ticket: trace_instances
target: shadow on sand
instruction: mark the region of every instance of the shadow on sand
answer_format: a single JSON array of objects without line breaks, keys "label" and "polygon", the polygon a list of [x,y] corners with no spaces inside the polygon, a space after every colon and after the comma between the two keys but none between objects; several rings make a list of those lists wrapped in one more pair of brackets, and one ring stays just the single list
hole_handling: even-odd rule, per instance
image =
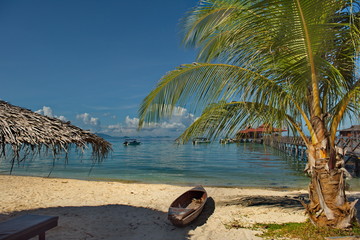
[{"label": "shadow on sand", "polygon": [[182,228],[174,227],[167,219],[167,213],[152,209],[125,205],[81,206],[83,207],[56,207],[36,209],[27,211],[14,212],[9,215],[0,214],[0,221],[4,221],[12,217],[27,214],[34,214],[59,216],[59,222],[58,227],[50,230],[46,233],[46,239],[51,240],[76,240],[80,239],[95,240],[101,239],[112,240],[136,240],[140,239],[165,240],[184,240],[189,239],[189,232],[206,223],[208,218],[211,216],[215,208],[215,204],[213,199],[209,198],[200,216],[189,226]]},{"label": "shadow on sand", "polygon": [[304,197],[299,195],[300,196],[291,196],[293,197],[285,196],[247,196],[239,197],[235,199],[227,201],[224,201],[220,203],[219,204],[227,206],[232,205],[238,205],[247,207],[254,206],[261,206],[278,207],[296,209],[303,209],[303,207],[300,201],[298,200],[303,199],[304,199]]},{"label": "shadow on sand", "polygon": [[[309,203],[309,199],[308,194],[296,194],[298,195],[280,196],[244,196],[231,200],[219,202],[218,205],[224,206],[234,205],[238,205],[248,207],[253,206],[257,206],[278,207],[292,209],[301,210],[305,210],[301,203],[301,201],[307,204]],[[360,193],[352,193],[347,195],[348,201],[352,202],[359,199],[355,206],[356,210],[356,216],[359,222],[360,220]]]}]

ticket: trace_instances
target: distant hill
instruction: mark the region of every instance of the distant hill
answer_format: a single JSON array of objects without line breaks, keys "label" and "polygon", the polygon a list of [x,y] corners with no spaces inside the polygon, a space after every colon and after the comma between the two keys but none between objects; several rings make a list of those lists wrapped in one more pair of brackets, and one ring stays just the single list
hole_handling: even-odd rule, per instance
[{"label": "distant hill", "polygon": [[105,134],[101,133],[94,133],[98,136],[106,139],[119,139],[124,137],[118,137]]},{"label": "distant hill", "polygon": [[107,139],[124,139],[128,138],[145,139],[161,139],[165,138],[176,139],[176,137],[168,136],[112,136],[107,134],[101,133],[94,133],[100,137]]}]

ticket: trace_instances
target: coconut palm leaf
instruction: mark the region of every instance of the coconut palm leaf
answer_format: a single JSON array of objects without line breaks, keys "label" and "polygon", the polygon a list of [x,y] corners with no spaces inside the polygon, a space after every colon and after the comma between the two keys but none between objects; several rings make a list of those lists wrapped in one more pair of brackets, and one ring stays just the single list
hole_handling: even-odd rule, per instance
[{"label": "coconut palm leaf", "polygon": [[184,66],[165,75],[161,80],[158,85],[144,100],[140,109],[140,127],[144,123],[155,121],[163,117],[170,117],[176,104],[182,103],[191,98],[193,104],[194,110],[204,107],[211,103],[223,99],[227,101],[231,100],[236,96],[241,96],[244,101],[259,103],[259,105],[266,105],[274,109],[279,109],[295,118],[302,116],[308,127],[312,131],[312,127],[309,120],[300,105],[292,95],[298,89],[293,89],[293,85],[284,85],[282,79],[278,82],[260,75],[258,73],[232,65],[219,64],[197,63]]},{"label": "coconut palm leaf", "polygon": [[[312,221],[322,224],[341,228],[349,226],[354,213],[354,204],[349,204],[345,197],[341,162],[335,152],[334,138],[340,123],[346,115],[360,116],[359,85],[358,73],[360,41],[360,0],[354,0],[210,0],[202,0],[184,21],[185,36],[184,44],[198,48],[198,63],[185,65],[170,72],[163,77],[157,86],[144,100],[139,110],[140,120],[139,126],[171,115],[173,108],[179,105],[187,107],[196,113],[203,109],[201,116],[180,136],[179,140],[186,140],[194,134],[205,133],[209,136],[216,137],[222,132],[230,133],[235,131],[246,123],[253,124],[259,123],[275,124],[280,126],[287,125],[302,136],[308,147],[308,172],[312,177],[310,188],[310,205],[305,205]],[[306,137],[301,127],[304,123],[308,130],[311,138]]]},{"label": "coconut palm leaf", "polygon": [[[203,108],[210,103],[223,99],[229,101],[241,99],[245,101],[252,101],[269,105],[278,109],[280,94],[272,93],[281,87],[283,93],[293,97],[310,120],[310,115],[319,116],[328,109],[332,109],[346,92],[345,86],[349,81],[344,78],[345,71],[341,72],[339,65],[352,71],[351,64],[347,66],[346,62],[354,63],[354,50],[350,51],[348,47],[341,50],[336,50],[338,56],[337,62],[333,61],[334,55],[331,51],[344,43],[344,39],[352,40],[354,36],[346,32],[346,39],[338,30],[345,32],[349,25],[343,19],[334,21],[343,14],[347,1],[339,1],[335,3],[326,1],[256,1],[256,3],[249,1],[202,1],[186,22],[187,33],[185,41],[198,47],[202,50],[199,56],[207,56],[206,61],[212,60],[216,57],[218,61],[225,61],[235,65],[231,66],[196,64],[196,66],[186,65],[164,76],[156,89],[145,99],[140,111],[141,121],[158,120],[155,116],[169,116],[175,104],[184,105],[190,99],[195,110]],[[275,88],[269,88],[269,85],[253,81],[260,78],[269,79]],[[265,4],[272,7],[271,10],[261,7]],[[176,92],[171,92],[171,88],[180,90]],[[287,97],[282,104],[286,107]],[[254,77],[254,73],[258,74],[261,78]],[[236,68],[242,70],[241,75],[239,72]],[[311,125],[307,124],[311,132]]]},{"label": "coconut palm leaf", "polygon": [[256,125],[260,125],[266,123],[271,122],[273,126],[285,126],[302,136],[306,144],[308,144],[308,139],[297,122],[290,116],[285,113],[281,110],[271,108],[271,107],[251,102],[234,102],[228,103],[221,101],[218,103],[209,105],[203,112],[199,118],[190,126],[186,130],[177,140],[182,143],[186,142],[195,136],[206,136],[210,138],[215,138],[221,135],[231,136],[235,134],[239,129],[243,129],[249,126]]},{"label": "coconut palm leaf", "polygon": [[347,93],[338,103],[334,108],[333,111],[330,111],[332,116],[330,124],[331,124],[330,129],[330,141],[333,145],[334,144],[338,127],[340,122],[343,118],[344,114],[346,114],[346,112],[350,112],[355,113],[355,115],[359,116],[360,100],[359,102],[360,90],[360,78]]}]

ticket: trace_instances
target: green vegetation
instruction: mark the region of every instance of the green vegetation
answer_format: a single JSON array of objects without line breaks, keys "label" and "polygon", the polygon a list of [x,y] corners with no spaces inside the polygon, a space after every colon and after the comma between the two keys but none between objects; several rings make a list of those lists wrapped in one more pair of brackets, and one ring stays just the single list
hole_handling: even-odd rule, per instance
[{"label": "green vegetation", "polygon": [[[360,236],[360,228],[357,223],[352,229],[338,229],[327,227],[316,227],[309,221],[301,223],[295,223],[273,224],[256,224],[250,229],[256,230],[260,230],[264,232],[258,236],[265,238],[266,239],[288,239],[311,240],[324,240],[325,237],[346,236]],[[238,221],[234,221],[226,225],[226,228],[250,228],[242,226]]]},{"label": "green vegetation", "polygon": [[309,217],[320,226],[333,226],[339,228],[348,228],[354,221],[354,203],[349,203],[345,195],[344,174],[342,156],[336,152],[335,141],[339,126],[346,116],[355,119],[360,118],[360,78],[358,74],[360,45],[360,0],[339,0],[335,1],[313,0],[201,0],[197,6],[189,13],[184,22],[184,43],[198,50],[197,62],[182,65],[164,75],[156,87],[143,101],[139,110],[139,126],[172,116],[176,106],[183,106],[194,112],[202,111],[201,115],[178,139],[183,142],[195,136],[204,136],[211,138],[222,136],[230,136],[240,129],[265,124],[279,128],[286,128],[302,138],[308,150],[308,161],[306,170],[311,179],[309,190],[310,203],[305,206]]}]

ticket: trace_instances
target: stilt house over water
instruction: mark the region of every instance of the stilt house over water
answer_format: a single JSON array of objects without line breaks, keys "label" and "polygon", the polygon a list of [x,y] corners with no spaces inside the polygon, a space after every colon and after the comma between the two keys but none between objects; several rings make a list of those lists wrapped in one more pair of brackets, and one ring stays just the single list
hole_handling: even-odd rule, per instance
[{"label": "stilt house over water", "polygon": [[354,125],[349,128],[340,130],[339,133],[340,131],[340,136],[343,137],[360,138],[360,125]]},{"label": "stilt house over water", "polygon": [[253,140],[257,142],[262,140],[262,138],[266,135],[273,134],[277,135],[287,130],[275,128],[271,126],[264,124],[256,128],[248,127],[247,129],[241,130],[238,133],[237,131],[236,138],[238,140],[245,139],[249,140],[249,139]]}]

